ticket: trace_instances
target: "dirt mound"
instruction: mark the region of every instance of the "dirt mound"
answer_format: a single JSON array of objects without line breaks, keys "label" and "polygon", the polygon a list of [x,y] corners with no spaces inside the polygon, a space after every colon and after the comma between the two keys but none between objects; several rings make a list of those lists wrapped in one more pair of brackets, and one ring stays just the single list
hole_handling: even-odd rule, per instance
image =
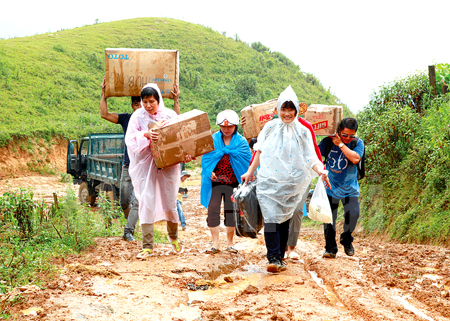
[{"label": "dirt mound", "polygon": [[51,172],[66,172],[67,146],[67,140],[56,138],[49,141],[42,139],[34,139],[29,138],[25,139],[16,139],[7,146],[0,148],[0,178],[24,176],[35,173],[36,171]]}]

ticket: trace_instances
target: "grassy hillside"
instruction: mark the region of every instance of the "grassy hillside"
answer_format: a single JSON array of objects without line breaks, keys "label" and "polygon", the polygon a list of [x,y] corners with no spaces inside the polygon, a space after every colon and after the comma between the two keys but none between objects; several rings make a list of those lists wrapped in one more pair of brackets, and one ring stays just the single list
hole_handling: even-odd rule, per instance
[{"label": "grassy hillside", "polygon": [[[212,124],[218,111],[229,108],[237,111],[252,103],[258,103],[277,97],[290,83],[301,100],[309,103],[337,104],[339,100],[321,85],[313,75],[301,72],[300,68],[281,53],[273,52],[259,42],[251,45],[228,37],[203,26],[172,19],[150,18],[140,18],[88,26],[28,37],[0,40],[0,112],[3,116],[0,129],[0,146],[6,145],[12,138],[41,137],[49,139],[55,136],[74,138],[93,132],[112,132],[120,129],[99,117],[100,86],[104,75],[104,48],[135,48],[176,49],[180,51],[180,87],[182,94],[180,100],[182,112],[195,108],[208,112]],[[108,99],[110,112],[127,112],[131,110],[128,97]],[[173,106],[172,100],[167,100],[166,106]],[[345,115],[351,115],[350,111],[345,108]]]}]

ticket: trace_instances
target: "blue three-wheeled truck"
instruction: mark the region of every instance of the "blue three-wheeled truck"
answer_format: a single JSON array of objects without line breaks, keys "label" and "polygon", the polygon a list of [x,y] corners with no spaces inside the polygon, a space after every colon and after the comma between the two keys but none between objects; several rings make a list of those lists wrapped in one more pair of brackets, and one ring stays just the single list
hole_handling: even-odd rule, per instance
[{"label": "blue three-wheeled truck", "polygon": [[121,174],[124,151],[124,133],[102,133],[100,134],[92,134],[79,140],[70,140],[68,144],[67,159],[67,172],[73,176],[73,182],[80,185],[79,190],[79,199],[82,204],[94,205],[99,192],[103,190],[109,192],[109,197],[117,200],[119,197],[119,191]]}]

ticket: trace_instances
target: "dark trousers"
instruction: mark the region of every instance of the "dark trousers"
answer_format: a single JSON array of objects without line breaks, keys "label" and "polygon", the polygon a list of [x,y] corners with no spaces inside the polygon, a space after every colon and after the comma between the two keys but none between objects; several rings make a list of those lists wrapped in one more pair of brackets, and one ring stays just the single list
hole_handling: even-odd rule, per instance
[{"label": "dark trousers", "polygon": [[264,235],[267,251],[267,257],[269,261],[276,259],[281,261],[284,256],[287,243],[289,235],[289,229],[290,219],[280,224],[274,223],[265,223],[264,228]]},{"label": "dark trousers", "polygon": [[220,225],[220,214],[222,199],[224,203],[224,225],[227,227],[231,227],[235,226],[234,215],[233,202],[231,201],[231,197],[233,194],[233,188],[238,185],[219,185],[213,184],[211,197],[209,205],[208,204],[207,223],[208,227],[216,227]]},{"label": "dark trousers", "polygon": [[346,245],[350,245],[353,241],[353,236],[350,234],[354,231],[360,212],[358,197],[347,197],[340,199],[338,199],[328,196],[328,199],[331,207],[333,218],[333,224],[324,224],[325,247],[325,251],[335,253],[339,252],[338,251],[336,240],[336,222],[339,202],[341,201],[344,207],[344,221],[343,232],[340,236],[340,243],[345,246]]}]

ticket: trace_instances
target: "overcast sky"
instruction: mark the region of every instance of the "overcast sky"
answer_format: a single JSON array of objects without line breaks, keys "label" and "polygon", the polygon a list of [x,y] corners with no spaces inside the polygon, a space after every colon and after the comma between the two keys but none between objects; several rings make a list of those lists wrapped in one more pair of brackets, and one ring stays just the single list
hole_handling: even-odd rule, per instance
[{"label": "overcast sky", "polygon": [[362,109],[368,103],[370,94],[384,83],[406,76],[416,70],[427,70],[428,65],[441,62],[450,63],[450,0],[406,1],[387,0],[375,1],[300,1],[244,1],[210,1],[180,0],[159,1],[145,0],[123,1],[111,0],[107,1],[83,0],[70,2],[46,0],[38,1],[26,1],[16,0],[3,3],[0,7],[0,38],[21,37],[94,24],[96,20],[106,22],[141,17],[163,17],[174,18],[206,26],[233,38],[237,34],[240,39],[250,44],[259,41],[273,51],[281,52],[306,72],[312,73],[344,103],[355,113]]}]

